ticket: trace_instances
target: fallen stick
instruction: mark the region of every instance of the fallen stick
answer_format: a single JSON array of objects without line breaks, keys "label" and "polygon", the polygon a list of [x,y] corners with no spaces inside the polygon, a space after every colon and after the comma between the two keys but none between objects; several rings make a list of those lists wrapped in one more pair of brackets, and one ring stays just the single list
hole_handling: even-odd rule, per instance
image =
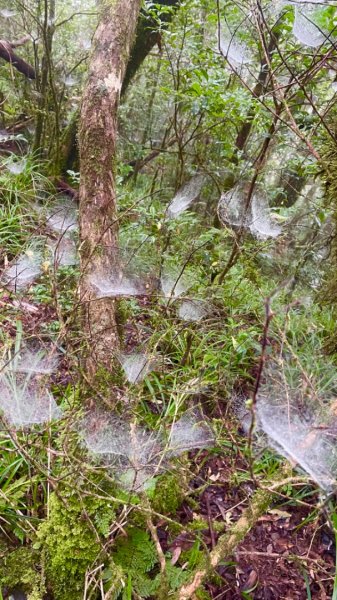
[{"label": "fallen stick", "polygon": [[244,539],[260,518],[264,515],[271,503],[278,488],[282,487],[288,479],[284,479],[285,474],[283,470],[282,477],[270,482],[272,486],[268,489],[258,489],[252,497],[250,501],[250,505],[245,509],[239,519],[227,532],[220,536],[215,546],[208,555],[205,555],[193,571],[188,581],[172,596],[172,600],[190,600],[195,594],[198,589],[205,581],[207,576],[212,575],[222,561],[232,555],[236,548]]}]

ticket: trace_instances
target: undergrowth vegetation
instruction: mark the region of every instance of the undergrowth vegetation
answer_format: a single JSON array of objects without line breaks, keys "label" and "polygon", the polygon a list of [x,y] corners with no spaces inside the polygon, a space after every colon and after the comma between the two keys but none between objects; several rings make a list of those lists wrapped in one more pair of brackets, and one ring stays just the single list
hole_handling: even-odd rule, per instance
[{"label": "undergrowth vegetation", "polygon": [[[335,91],[327,72],[335,67],[335,6],[324,6],[309,15],[311,27],[302,25],[307,12],[296,3],[254,3],[180,2],[145,3],[144,12],[159,39],[124,95],[119,110],[118,158],[116,165],[118,239],[110,269],[90,273],[90,284],[97,300],[114,299],[118,344],[109,351],[110,367],[100,366],[93,379],[85,361],[85,301],[81,295],[87,257],[77,188],[81,178],[76,156],[64,156],[67,136],[78,111],[97,6],[60,2],[56,30],[50,31],[50,1],[44,20],[35,6],[15,1],[15,19],[1,0],[0,25],[8,21],[8,36],[15,40],[23,30],[43,41],[21,50],[27,61],[42,67],[49,56],[48,91],[21,89],[9,67],[2,65],[1,112],[4,127],[10,132],[22,105],[36,129],[7,137],[18,146],[1,150],[0,165],[0,324],[0,598],[39,600],[189,599],[288,598],[284,588],[276,597],[262,560],[286,560],[301,598],[337,598],[334,560],[336,525],[337,420],[336,309],[336,200]],[[327,537],[329,558],[319,561],[319,533]],[[279,547],[292,534],[285,559]],[[51,43],[41,50],[48,36],[55,34],[53,55]],[[69,168],[61,174],[62,157]]]}]

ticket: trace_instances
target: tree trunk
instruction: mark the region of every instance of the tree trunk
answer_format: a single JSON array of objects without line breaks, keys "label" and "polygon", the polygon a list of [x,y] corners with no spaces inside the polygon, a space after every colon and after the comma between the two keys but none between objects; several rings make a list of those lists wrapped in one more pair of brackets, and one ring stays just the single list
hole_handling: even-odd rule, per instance
[{"label": "tree trunk", "polygon": [[100,368],[110,369],[112,354],[118,345],[114,300],[110,298],[97,299],[90,283],[90,276],[94,273],[109,275],[115,259],[115,251],[117,239],[115,174],[114,167],[116,155],[117,116],[120,94],[140,9],[141,0],[102,0],[100,21],[94,37],[93,48],[88,77],[82,100],[79,140],[80,158],[80,190],[79,195],[80,213],[81,267],[81,299],[85,312],[84,330],[86,335],[88,352],[87,371],[91,381]]},{"label": "tree trunk", "polygon": [[[44,47],[41,68],[41,75],[37,80],[40,97],[38,108],[35,131],[35,135],[33,151],[41,153],[44,145],[45,130],[47,121],[48,105],[50,97],[50,82],[52,63],[52,59],[53,39],[55,31],[55,0],[50,0],[50,2],[45,2],[44,11],[43,36],[43,41]],[[55,115],[58,108],[54,105]],[[58,143],[56,134],[56,143]]]},{"label": "tree trunk", "polygon": [[[147,16],[145,11],[141,12],[139,17],[133,46],[129,55],[126,69],[122,85],[121,96],[125,94],[133,78],[150,52],[156,44],[160,44],[160,33],[159,29],[164,29],[168,26],[181,3],[181,0],[162,0],[158,2],[160,15],[160,7],[171,7],[171,12],[164,12],[160,18],[159,25],[157,21]],[[67,128],[68,132],[64,134],[63,139],[66,143],[62,144],[62,153],[59,174],[66,175],[67,169],[73,170],[77,170],[78,156],[77,133],[77,129],[79,113],[76,111],[73,116],[71,128]]]},{"label": "tree trunk", "polygon": [[[122,89],[122,93],[125,93],[128,86],[133,78],[148,55],[157,43],[160,47],[161,38],[160,29],[166,29],[172,20],[175,13],[181,4],[181,0],[160,0],[156,3],[158,7],[158,16],[160,27],[157,20],[151,18],[143,11],[139,20],[136,33],[136,37],[127,67]],[[170,11],[161,13],[161,7],[171,9]]]},{"label": "tree trunk", "polygon": [[[270,39],[266,51],[266,56],[262,57],[257,83],[252,91],[252,95],[255,99],[261,96],[266,92],[270,77],[270,70],[268,60],[270,61],[273,52],[277,46],[277,43],[281,33],[272,31],[270,35]],[[235,149],[234,162],[237,162],[238,152],[244,150],[246,144],[253,126],[256,110],[254,105],[249,112],[247,120],[242,126],[236,138]]]}]

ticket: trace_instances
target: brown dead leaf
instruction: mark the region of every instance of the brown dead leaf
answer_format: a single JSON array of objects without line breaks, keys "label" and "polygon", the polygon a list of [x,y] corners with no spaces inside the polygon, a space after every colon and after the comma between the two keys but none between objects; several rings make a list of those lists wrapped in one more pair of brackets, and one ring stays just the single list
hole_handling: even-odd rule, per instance
[{"label": "brown dead leaf", "polygon": [[178,546],[174,548],[172,552],[171,564],[174,565],[176,564],[181,554],[182,550],[183,549],[179,546]]},{"label": "brown dead leaf", "polygon": [[251,591],[256,587],[258,580],[258,576],[257,572],[253,569],[250,573],[247,579],[243,585],[241,589],[242,592],[247,592]]},{"label": "brown dead leaf", "polygon": [[213,474],[209,476],[209,479],[213,482],[214,482],[218,481],[220,477],[220,473],[218,472],[217,474]]},{"label": "brown dead leaf", "polygon": [[288,512],[282,510],[276,509],[271,509],[267,511],[269,514],[274,515],[278,517],[278,519],[284,519],[291,518],[291,514]]}]

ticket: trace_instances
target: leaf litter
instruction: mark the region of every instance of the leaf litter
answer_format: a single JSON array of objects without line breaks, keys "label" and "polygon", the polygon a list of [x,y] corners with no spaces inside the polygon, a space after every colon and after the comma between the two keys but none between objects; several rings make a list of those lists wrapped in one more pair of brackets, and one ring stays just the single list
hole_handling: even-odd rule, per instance
[{"label": "leaf litter", "polygon": [[[137,476],[139,472],[140,474],[136,480],[134,476],[136,469],[126,469],[126,476],[124,473],[124,477],[126,478],[126,487],[130,488],[141,487],[142,485],[146,485],[146,480],[147,482],[148,477],[151,477],[152,470],[152,466],[150,463],[150,468],[145,466],[144,469],[138,469]],[[142,441],[140,436],[135,432],[131,434],[128,432],[126,439],[128,441],[131,435],[135,441],[134,444],[136,447],[140,445]],[[176,441],[176,447],[179,449],[182,445],[179,441],[179,433],[170,437]],[[263,227],[258,223],[257,232],[261,234],[261,228],[263,232]],[[264,415],[268,423],[271,417],[267,414]],[[35,372],[44,374],[43,368],[44,367],[40,367],[41,370]],[[275,446],[277,446],[279,450],[282,446],[275,442]],[[258,217],[256,216],[259,214],[255,212],[255,218],[258,222]],[[260,549],[262,553],[266,548],[262,547],[258,549]],[[256,550],[255,539],[254,541],[253,549]],[[151,463],[151,457],[148,461]],[[172,448],[171,450],[173,453],[174,451]],[[318,425],[317,427],[323,427]],[[25,372],[24,370],[21,372]],[[315,425],[315,421],[313,425]],[[288,427],[288,421],[287,424]],[[123,477],[123,475],[120,476]],[[318,422],[319,424],[319,419]],[[131,425],[130,428],[131,430]],[[173,432],[174,434],[174,429]],[[289,429],[288,432],[289,434]]]}]

